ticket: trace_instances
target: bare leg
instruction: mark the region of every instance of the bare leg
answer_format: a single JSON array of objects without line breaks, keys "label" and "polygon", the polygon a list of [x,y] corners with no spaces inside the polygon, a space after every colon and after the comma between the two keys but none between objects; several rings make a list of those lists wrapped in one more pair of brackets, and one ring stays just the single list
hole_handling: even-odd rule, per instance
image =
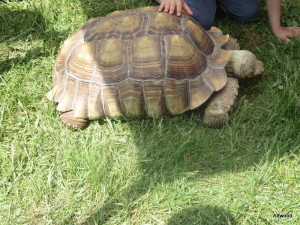
[{"label": "bare leg", "polygon": [[73,116],[73,111],[69,111],[61,114],[60,119],[62,122],[70,128],[75,129],[83,129],[88,125],[89,121],[90,120],[85,119],[81,119],[75,118]]},{"label": "bare leg", "polygon": [[228,80],[224,88],[220,91],[215,94],[210,101],[205,109],[203,120],[203,124],[210,127],[218,127],[224,125],[228,122],[230,112],[231,112],[237,96],[238,94],[238,87],[239,89],[238,81],[236,78],[228,77]]}]

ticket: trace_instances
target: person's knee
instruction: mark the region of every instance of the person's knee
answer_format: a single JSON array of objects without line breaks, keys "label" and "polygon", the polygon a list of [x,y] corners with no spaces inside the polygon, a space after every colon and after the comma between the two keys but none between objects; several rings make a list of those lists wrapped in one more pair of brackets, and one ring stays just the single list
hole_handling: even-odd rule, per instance
[{"label": "person's knee", "polygon": [[257,8],[252,7],[254,8],[251,8],[246,11],[242,14],[236,17],[236,19],[237,21],[245,23],[250,22],[256,18],[258,14],[259,10],[258,6]]},{"label": "person's knee", "polygon": [[193,13],[193,18],[205,29],[210,29],[214,24],[215,16],[217,7],[216,4],[215,0],[214,1],[210,0],[204,0],[198,1],[200,0],[185,0],[186,4],[189,6]]},{"label": "person's knee", "polygon": [[206,17],[202,15],[198,14],[200,15],[195,14],[197,15],[194,14],[193,16],[196,21],[205,29],[207,30],[211,28],[214,24],[214,17],[210,16],[212,17],[206,16]]},{"label": "person's knee", "polygon": [[200,24],[205,30],[209,30],[214,24],[214,20],[204,20],[206,21],[202,21]]},{"label": "person's knee", "polygon": [[240,22],[245,23],[250,22],[256,18],[259,12],[259,4],[257,3],[258,4],[253,4],[248,6],[247,8],[241,9],[236,13],[231,13],[231,16],[236,20]]}]

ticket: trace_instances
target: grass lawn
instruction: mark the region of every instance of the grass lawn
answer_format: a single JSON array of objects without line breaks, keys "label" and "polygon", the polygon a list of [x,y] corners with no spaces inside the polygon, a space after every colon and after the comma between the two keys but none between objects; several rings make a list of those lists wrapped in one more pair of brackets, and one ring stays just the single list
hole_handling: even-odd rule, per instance
[{"label": "grass lawn", "polygon": [[[253,51],[265,65],[266,75],[260,79],[242,81],[237,104],[230,123],[221,129],[210,129],[201,125],[200,109],[175,117],[156,120],[152,119],[105,120],[92,122],[87,129],[80,131],[70,130],[58,120],[59,114],[54,103],[46,101],[45,94],[53,87],[51,75],[54,60],[63,41],[90,18],[104,15],[115,10],[155,5],[155,1],[147,0],[26,0],[0,2],[0,224],[169,224],[290,224],[299,224],[300,218],[300,80],[300,39],[287,44],[277,39],[270,31],[265,5],[263,3],[258,21],[243,25],[230,20],[223,14],[218,15],[216,25],[238,39],[242,48]],[[298,0],[283,1],[283,24],[300,26],[300,6]],[[274,218],[274,214],[292,214],[292,218]]]}]

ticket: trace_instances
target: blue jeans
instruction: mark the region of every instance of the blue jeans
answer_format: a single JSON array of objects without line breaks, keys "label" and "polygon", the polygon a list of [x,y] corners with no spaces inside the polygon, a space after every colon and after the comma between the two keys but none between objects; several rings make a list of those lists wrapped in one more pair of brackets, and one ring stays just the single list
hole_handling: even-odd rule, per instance
[{"label": "blue jeans", "polygon": [[259,10],[259,0],[184,0],[191,9],[193,13],[193,16],[199,24],[200,24],[206,29],[210,29],[213,25],[215,20],[215,16],[217,8],[217,5],[220,5],[223,10],[231,17],[235,20],[244,23],[246,23],[256,18]]}]

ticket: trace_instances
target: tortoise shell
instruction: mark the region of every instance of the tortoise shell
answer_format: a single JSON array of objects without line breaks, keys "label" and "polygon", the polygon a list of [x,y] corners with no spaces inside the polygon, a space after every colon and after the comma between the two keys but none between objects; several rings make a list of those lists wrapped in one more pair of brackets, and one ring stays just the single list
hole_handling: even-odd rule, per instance
[{"label": "tortoise shell", "polygon": [[229,35],[224,36],[206,31],[200,26],[189,15],[176,16],[158,12],[158,7],[148,7],[138,9],[119,11],[110,14],[105,17],[94,18],[90,20],[68,39],[64,43],[57,57],[53,71],[53,79],[55,86],[47,96],[58,103],[57,110],[62,112],[73,111],[74,118],[79,118],[93,120],[108,117],[108,118],[126,116],[143,117],[141,116],[160,117],[166,115],[176,115],[197,107],[204,103],[211,95],[215,91],[222,89],[227,81],[225,66],[229,61],[230,53],[221,47],[228,41]]}]

